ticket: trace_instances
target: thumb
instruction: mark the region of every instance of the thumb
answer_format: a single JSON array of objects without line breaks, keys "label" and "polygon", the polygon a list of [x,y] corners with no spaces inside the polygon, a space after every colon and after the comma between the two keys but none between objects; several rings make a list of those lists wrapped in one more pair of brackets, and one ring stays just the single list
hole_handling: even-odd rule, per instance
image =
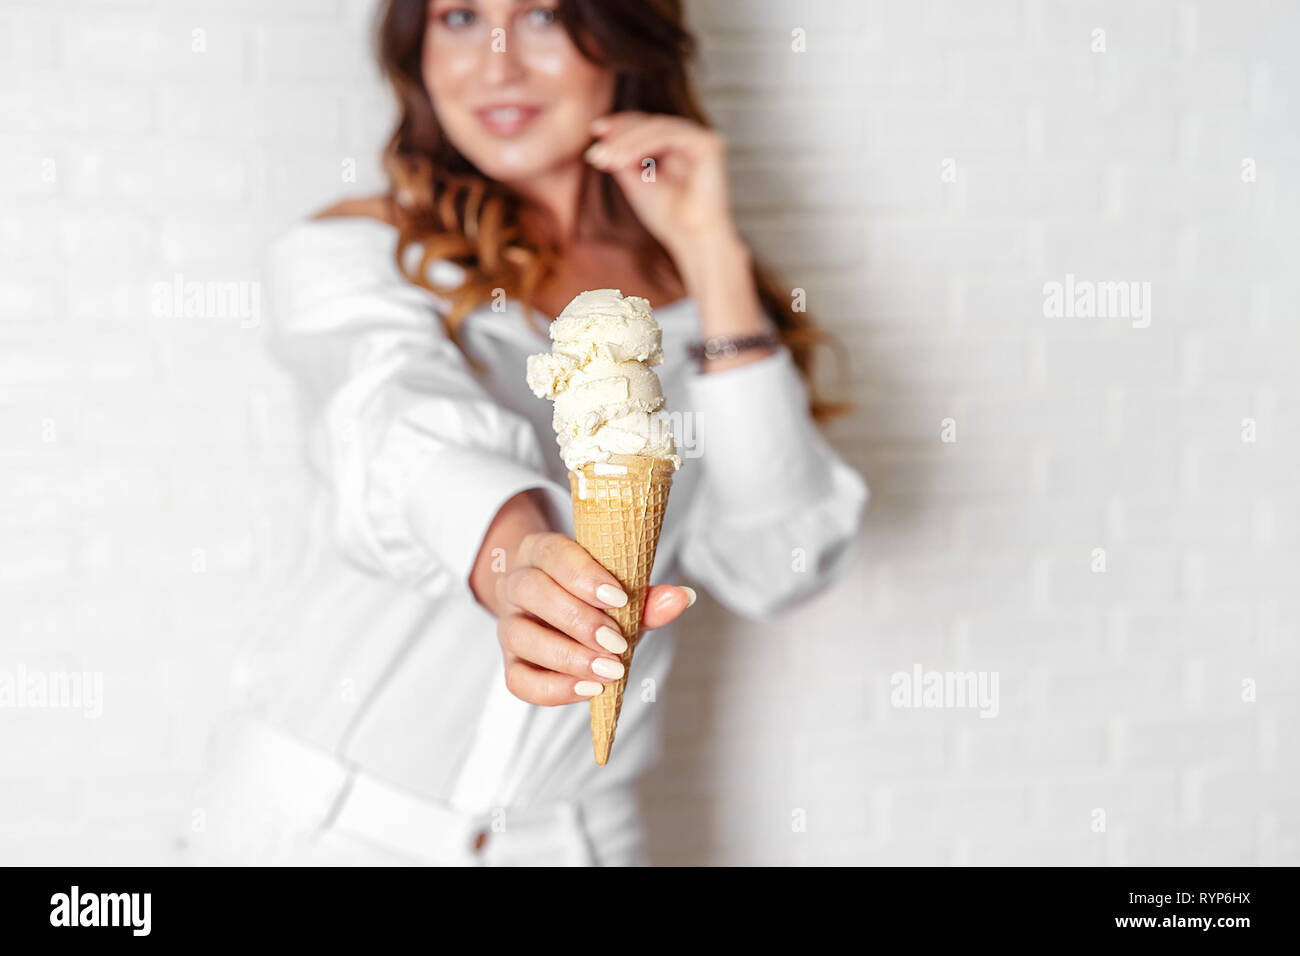
[{"label": "thumb", "polygon": [[681,586],[657,585],[648,589],[642,621],[645,628],[652,629],[663,626],[673,621],[696,601],[696,593],[692,588]]},{"label": "thumb", "polygon": [[[654,188],[657,184],[657,179],[651,177],[648,181],[642,177],[646,170],[641,164],[644,160],[638,160],[615,168],[607,170],[629,201],[634,204],[647,197],[645,191]],[[651,167],[657,175],[657,168]]]}]

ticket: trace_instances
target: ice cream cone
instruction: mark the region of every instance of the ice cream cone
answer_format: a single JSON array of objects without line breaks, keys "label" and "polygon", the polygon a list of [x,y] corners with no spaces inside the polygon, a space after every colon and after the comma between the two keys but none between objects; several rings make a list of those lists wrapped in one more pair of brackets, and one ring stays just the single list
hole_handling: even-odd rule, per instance
[{"label": "ice cream cone", "polygon": [[585,464],[580,471],[569,471],[574,512],[575,540],[618,580],[629,599],[626,606],[610,610],[629,646],[620,658],[626,670],[623,678],[605,683],[602,693],[590,699],[591,725],[596,764],[604,766],[609,757],[635,646],[640,635],[642,614],[674,468],[670,460],[640,455],[613,455],[608,463]]},{"label": "ice cream cone", "polygon": [[617,579],[629,598],[625,607],[610,610],[629,645],[622,655],[625,677],[606,684],[590,704],[593,743],[598,766],[608,760],[634,651],[673,472],[682,465],[664,410],[663,387],[652,367],[663,362],[662,334],[647,299],[606,288],[580,292],[550,325],[551,352],[528,356],[526,380],[531,392],[554,403],[552,422],[561,456],[569,472],[573,498],[576,540]]}]

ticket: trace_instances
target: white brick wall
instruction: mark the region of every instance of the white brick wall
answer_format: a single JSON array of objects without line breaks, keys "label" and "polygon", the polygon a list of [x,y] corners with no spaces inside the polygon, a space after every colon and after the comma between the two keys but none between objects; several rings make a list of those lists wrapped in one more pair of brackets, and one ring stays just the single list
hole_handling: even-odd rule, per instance
[{"label": "white brick wall", "polygon": [[[1300,771],[1290,733],[1300,719],[1298,557],[1296,344],[1297,168],[1297,11],[1270,2],[977,0],[694,0],[706,106],[730,137],[737,208],[745,234],[849,348],[856,413],[829,433],[874,489],[860,563],[847,581],[781,621],[755,626],[731,619],[707,599],[692,612],[669,693],[666,761],[645,786],[660,863],[1300,863]],[[265,358],[260,331],[233,318],[173,319],[151,313],[151,286],[175,278],[250,282],[258,243],[336,196],[372,191],[390,110],[364,43],[373,0],[142,0],[108,3],[6,0],[0,11],[0,491],[0,666],[103,672],[104,717],[53,710],[0,710],[8,779],[0,790],[0,857],[6,862],[170,862],[189,819],[205,731],[225,704],[224,670],[247,624],[296,564],[302,479],[289,386]],[[891,706],[891,674],[923,670],[997,672],[999,714]],[[1151,283],[1151,327],[1122,318],[1045,318],[1043,284],[1077,279]],[[1257,702],[1242,702],[1242,680],[1258,681]],[[805,30],[807,53],[790,49],[794,29]]]}]

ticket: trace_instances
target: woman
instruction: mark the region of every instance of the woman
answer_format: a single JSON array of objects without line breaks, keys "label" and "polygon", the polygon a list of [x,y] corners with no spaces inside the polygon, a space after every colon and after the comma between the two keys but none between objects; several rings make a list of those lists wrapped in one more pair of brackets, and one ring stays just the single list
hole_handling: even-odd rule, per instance
[{"label": "woman", "polygon": [[[267,254],[274,354],[300,384],[310,460],[323,488],[315,514],[320,545],[243,669],[247,689],[262,713],[235,734],[220,787],[205,810],[209,840],[279,861],[640,864],[647,860],[633,783],[655,758],[673,640],[665,628],[695,601],[692,588],[667,584],[682,569],[738,614],[762,618],[825,586],[850,560],[868,489],[819,436],[812,418],[825,412],[803,381],[816,335],[753,264],[729,210],[724,145],[695,104],[685,73],[691,42],[677,0],[392,0],[379,32],[382,65],[401,102],[401,119],[386,153],[390,195],[342,203],[277,239]],[[622,673],[623,641],[606,610],[627,600],[616,580],[573,541],[568,484],[550,425],[551,406],[527,391],[524,358],[550,345],[531,308],[554,317],[578,291],[611,287],[649,298],[663,329],[665,361],[659,368],[668,408],[683,414],[676,439],[686,462],[676,476],[611,762],[599,768],[592,758],[586,699]],[[719,336],[732,341],[728,355],[691,359],[687,346]]]}]

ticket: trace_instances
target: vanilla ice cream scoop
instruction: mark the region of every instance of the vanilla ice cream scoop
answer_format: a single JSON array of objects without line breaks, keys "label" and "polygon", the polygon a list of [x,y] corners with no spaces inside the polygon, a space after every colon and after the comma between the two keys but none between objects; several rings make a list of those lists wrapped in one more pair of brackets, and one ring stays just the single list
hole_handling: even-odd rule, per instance
[{"label": "vanilla ice cream scoop", "polygon": [[565,465],[574,472],[588,462],[603,462],[616,453],[669,459],[677,469],[681,464],[670,429],[658,414],[665,404],[660,383],[651,367],[662,362],[661,332],[645,297],[623,296],[618,289],[600,289],[579,293],[551,324],[552,352],[530,356],[527,361],[527,384],[538,397],[554,400],[553,426]]}]

